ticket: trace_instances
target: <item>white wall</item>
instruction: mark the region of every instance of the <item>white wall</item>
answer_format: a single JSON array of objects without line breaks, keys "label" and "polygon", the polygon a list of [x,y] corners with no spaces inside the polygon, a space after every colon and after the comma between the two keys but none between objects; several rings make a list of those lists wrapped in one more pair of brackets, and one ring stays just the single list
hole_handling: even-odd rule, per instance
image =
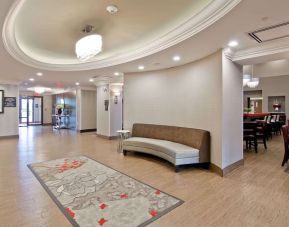
[{"label": "white wall", "polygon": [[124,78],[124,128],[131,130],[133,123],[144,123],[159,124],[198,128],[210,131],[211,135],[211,161],[220,167],[222,166],[221,153],[221,121],[222,117],[221,104],[222,92],[221,94],[222,84],[222,58],[221,51],[201,60],[182,66],[165,70],[141,73],[126,74]]},{"label": "white wall", "polygon": [[87,90],[79,89],[76,96],[77,102],[77,129],[80,130],[96,129],[97,125],[96,120],[96,91],[94,90]]},{"label": "white wall", "polygon": [[19,105],[19,89],[17,85],[8,85],[0,84],[0,90],[4,90],[5,94],[3,94],[7,97],[16,97],[17,101],[17,105],[16,108],[4,108],[4,114],[0,114],[0,137],[7,136],[14,136],[19,134],[18,131],[18,125],[19,117],[18,113]]},{"label": "white wall", "polygon": [[258,87],[253,89],[248,88],[248,87],[244,88],[245,91],[260,90],[262,90],[262,95],[263,99],[262,104],[262,111],[264,112],[268,112],[268,97],[271,96],[285,96],[285,109],[287,119],[289,116],[289,75],[285,76],[280,76],[266,77],[262,77],[260,78],[260,82]]},{"label": "white wall", "polygon": [[118,103],[115,103],[114,100],[114,96],[115,98],[114,92],[110,92],[110,108],[109,112],[110,120],[110,136],[116,136],[118,135],[117,130],[121,130],[122,128],[122,95],[121,93],[118,97]]},{"label": "white wall", "polygon": [[92,129],[96,129],[97,125],[96,124],[96,91],[92,90],[81,90],[81,130]]},{"label": "white wall", "polygon": [[[108,85],[104,85],[102,86],[98,86],[97,89],[97,108],[96,106],[97,114],[97,134],[105,136],[110,136],[110,128],[109,119],[110,119],[109,115],[109,111],[105,111],[104,99],[105,100],[109,100],[109,87]],[[111,105],[111,102],[108,104]]]},{"label": "white wall", "polygon": [[223,123],[222,130],[222,169],[228,166],[231,164],[243,159],[243,118],[241,117],[243,113],[243,101],[242,70],[243,70],[241,66],[235,64],[230,60],[228,60],[223,54],[223,80],[223,93],[222,104],[223,108],[222,123]]},{"label": "white wall", "polygon": [[[118,101],[116,104],[114,101],[115,94],[112,90],[111,88],[116,86],[109,85],[105,85],[101,86],[97,86],[97,90],[97,134],[109,137],[114,137],[118,135],[116,131],[122,129],[122,95],[121,93],[118,97]],[[108,109],[109,110],[105,111],[105,106],[104,104],[105,100],[109,100],[109,104]]]},{"label": "white wall", "polygon": [[43,95],[43,124],[51,124],[52,122],[52,108],[53,104],[52,95]]},{"label": "white wall", "polygon": [[[210,131],[211,135],[211,162],[223,169],[233,163],[243,158],[242,141],[242,76],[241,69],[228,60],[223,58],[222,51],[218,52],[198,61],[182,66],[170,69],[150,72],[126,74],[124,78],[124,128],[131,130],[133,123],[144,123],[159,124],[198,128]],[[228,123],[232,123],[232,128]]]}]

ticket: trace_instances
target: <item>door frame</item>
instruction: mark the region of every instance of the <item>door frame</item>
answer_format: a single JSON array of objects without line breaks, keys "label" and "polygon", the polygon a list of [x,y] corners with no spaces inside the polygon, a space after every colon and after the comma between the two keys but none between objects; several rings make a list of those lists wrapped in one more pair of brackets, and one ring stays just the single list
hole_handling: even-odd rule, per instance
[{"label": "door frame", "polygon": [[[23,99],[27,99],[27,118],[26,127],[29,126],[34,126],[43,125],[43,96],[20,96],[20,100],[19,104],[20,102],[19,109],[20,107],[19,114],[19,121],[21,122],[20,120],[21,116],[22,104],[21,100]],[[33,103],[32,106],[34,106],[34,99],[36,98],[40,98],[41,100],[41,122],[38,124],[32,124],[34,123],[30,124],[29,121],[29,110],[30,112],[29,105],[29,99],[32,99]],[[32,122],[34,122],[34,110],[32,110]]]}]

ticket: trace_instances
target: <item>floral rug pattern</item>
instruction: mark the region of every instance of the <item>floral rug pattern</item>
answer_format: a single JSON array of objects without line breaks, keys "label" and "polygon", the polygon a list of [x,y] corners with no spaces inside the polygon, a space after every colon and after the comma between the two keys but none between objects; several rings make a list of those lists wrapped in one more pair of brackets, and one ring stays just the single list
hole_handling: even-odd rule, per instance
[{"label": "floral rug pattern", "polygon": [[84,156],[80,156],[75,158],[61,159],[28,165],[28,166],[74,227],[75,226],[87,227],[104,226],[110,227],[117,226],[124,226],[128,227],[139,226],[144,226],[155,220],[183,203],[181,200],[160,191],[138,181],[128,176]]}]

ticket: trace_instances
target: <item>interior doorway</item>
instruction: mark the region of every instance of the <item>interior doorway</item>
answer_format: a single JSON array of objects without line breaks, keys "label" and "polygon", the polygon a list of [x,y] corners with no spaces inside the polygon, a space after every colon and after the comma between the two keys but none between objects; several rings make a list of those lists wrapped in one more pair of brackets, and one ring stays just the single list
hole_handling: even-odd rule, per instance
[{"label": "interior doorway", "polygon": [[25,127],[33,125],[43,125],[43,97],[41,96],[21,96],[20,99],[19,104],[20,102],[19,109],[19,126],[21,127]]},{"label": "interior doorway", "polygon": [[251,98],[250,101],[250,108],[252,109],[251,112],[254,113],[262,113],[262,101],[263,101],[262,97],[258,97],[260,98]]}]

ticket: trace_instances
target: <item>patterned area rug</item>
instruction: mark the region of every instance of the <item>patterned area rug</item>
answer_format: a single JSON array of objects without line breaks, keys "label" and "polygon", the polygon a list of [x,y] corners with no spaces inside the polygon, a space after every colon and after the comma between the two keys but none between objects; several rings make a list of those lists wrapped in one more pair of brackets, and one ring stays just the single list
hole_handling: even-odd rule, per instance
[{"label": "patterned area rug", "polygon": [[181,200],[169,195],[106,166],[87,157],[83,156],[66,159],[61,159],[28,165],[31,170],[51,197],[69,220],[73,226],[89,227],[102,226],[119,226],[123,227],[136,226],[145,226],[183,203]]}]

